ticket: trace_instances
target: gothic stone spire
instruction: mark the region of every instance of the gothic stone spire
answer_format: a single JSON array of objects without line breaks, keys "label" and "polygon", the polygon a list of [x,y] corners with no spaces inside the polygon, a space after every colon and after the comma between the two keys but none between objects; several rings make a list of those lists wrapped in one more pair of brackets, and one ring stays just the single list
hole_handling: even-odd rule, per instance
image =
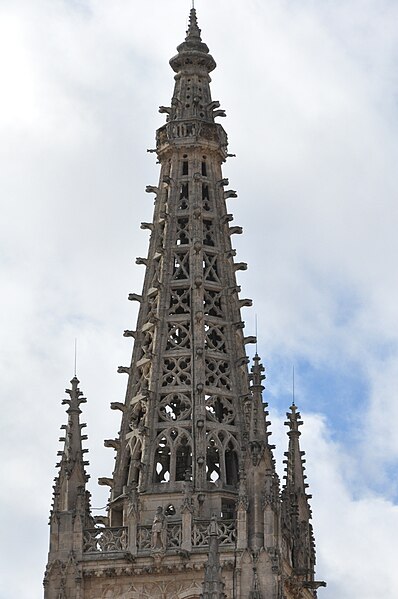
[{"label": "gothic stone spire", "polygon": [[128,373],[128,390],[123,410],[122,428],[112,485],[111,519],[114,524],[121,521],[123,491],[136,486],[141,494],[176,493],[176,502],[183,491],[183,482],[191,479],[194,493],[205,494],[210,491],[214,504],[201,502],[209,518],[212,510],[221,513],[222,489],[231,493],[236,488],[243,444],[246,438],[242,399],[250,393],[241,307],[251,305],[251,300],[240,300],[235,271],[246,269],[246,264],[234,262],[235,251],[232,247],[232,236],[242,228],[229,225],[233,217],[227,210],[226,199],[237,196],[235,191],[225,189],[228,182],[222,175],[222,165],[227,156],[227,135],[215,119],[224,114],[211,96],[209,72],[216,66],[201,38],[194,9],[186,39],[178,48],[178,55],[170,61],[177,74],[171,106],[159,109],[168,116],[166,124],[157,131],[157,153],[161,168],[158,186],[148,186],[147,191],[156,195],[153,222],[142,225],[151,231],[148,256],[136,260],[147,268],[142,294],[131,294],[129,299],[141,302],[136,331],[125,333],[136,338],[130,367],[120,367],[118,371]]},{"label": "gothic stone spire", "polygon": [[119,436],[104,443],[116,452],[113,474],[98,481],[110,486],[109,517],[101,520],[104,527],[94,528],[84,496],[86,477],[79,418],[82,399],[77,379],[72,379],[65,440],[51,521],[51,542],[45,599],[135,596],[200,597],[204,599],[246,598],[291,599],[313,599],[315,589],[309,508],[305,492],[298,438],[299,417],[293,409],[290,422],[287,483],[281,500],[262,396],[263,368],[257,355],[249,378],[246,344],[254,338],[245,336],[241,310],[251,305],[251,300],[241,298],[236,273],[248,267],[244,262],[236,262],[232,239],[242,231],[227,208],[227,201],[238,196],[223,174],[223,165],[229,155],[227,134],[217,119],[226,115],[211,95],[210,74],[217,66],[201,36],[194,8],[185,39],[170,62],[175,82],[170,105],[159,107],[167,122],[156,132],[156,153],[160,168],[159,182],[145,190],[155,196],[153,218],[140,226],[150,232],[148,254],[136,260],[146,268],[142,293],[131,292],[129,300],[140,303],[136,329],[124,331],[125,337],[134,341],[130,363],[117,369],[128,378],[125,402],[112,402],[111,407],[122,412]]}]

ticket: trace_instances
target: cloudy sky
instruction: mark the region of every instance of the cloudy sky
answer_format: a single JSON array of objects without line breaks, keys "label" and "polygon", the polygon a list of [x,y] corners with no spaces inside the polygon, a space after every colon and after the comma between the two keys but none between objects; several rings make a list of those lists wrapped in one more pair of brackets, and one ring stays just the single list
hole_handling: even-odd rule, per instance
[{"label": "cloudy sky", "polygon": [[[293,364],[296,372],[296,399],[304,418],[302,444],[306,452],[318,553],[317,577],[329,581],[318,597],[345,599],[395,599],[398,595],[396,560],[398,529],[398,284],[397,267],[398,245],[398,2],[390,0],[197,0],[200,27],[219,68],[213,73],[213,96],[229,114],[222,123],[229,133],[230,151],[238,156],[227,163],[224,171],[240,198],[229,201],[229,208],[246,231],[236,242],[239,259],[249,262],[249,270],[239,276],[244,297],[253,297],[255,308],[243,311],[247,335],[253,334],[258,314],[259,349],[267,368],[266,397],[271,409],[273,438],[281,453],[285,448],[284,413],[291,402]],[[143,267],[134,266],[135,256],[145,255],[149,236],[138,225],[151,219],[152,199],[144,191],[146,184],[157,184],[156,158],[145,150],[154,146],[154,131],[165,121],[157,107],[170,101],[174,77],[167,62],[184,36],[190,4],[185,0],[0,0],[0,182],[2,210],[0,244],[1,294],[1,521],[0,599],[40,599],[48,542],[48,521],[60,425],[67,421],[61,400],[73,374],[74,338],[78,337],[78,375],[88,400],[83,412],[89,436],[91,487],[95,509],[106,505],[106,490],[95,485],[97,477],[111,475],[113,450],[103,448],[103,439],[116,436],[120,418],[108,409],[110,401],[123,401],[126,378],[116,373],[117,366],[129,364],[131,345],[121,331],[134,327],[136,312],[126,295],[141,290]]]}]

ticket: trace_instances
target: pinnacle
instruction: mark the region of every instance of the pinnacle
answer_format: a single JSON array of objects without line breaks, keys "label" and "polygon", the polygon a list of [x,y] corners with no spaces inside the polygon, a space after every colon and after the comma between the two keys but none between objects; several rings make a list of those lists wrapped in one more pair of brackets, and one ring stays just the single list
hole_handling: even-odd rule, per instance
[{"label": "pinnacle", "polygon": [[211,519],[209,534],[209,547],[208,560],[205,569],[205,574],[203,584],[203,591],[201,595],[201,599],[225,599],[226,597],[224,590],[224,583],[221,576],[221,571],[219,551],[218,529],[217,518],[214,514]]},{"label": "pinnacle", "polygon": [[289,439],[289,445],[288,450],[285,454],[286,458],[285,462],[286,466],[286,486],[290,486],[297,491],[301,491],[304,492],[307,486],[305,482],[305,469],[304,465],[305,461],[303,458],[305,452],[300,450],[299,438],[301,434],[299,428],[303,423],[300,413],[294,403],[290,408],[291,411],[286,414],[288,419],[284,424],[289,427],[288,435]]},{"label": "pinnacle", "polygon": [[264,374],[265,369],[262,363],[261,364],[261,359],[257,352],[256,353],[253,359],[253,365],[251,369],[251,378],[253,386],[258,386],[262,385],[262,381],[266,378]]},{"label": "pinnacle", "polygon": [[195,39],[201,41],[201,31],[198,25],[196,10],[195,8],[192,8],[190,12],[189,23],[189,28],[188,26],[186,41],[191,41],[189,40]]},{"label": "pinnacle", "polygon": [[285,413],[288,419],[285,423],[286,426],[289,426],[290,430],[288,434],[293,433],[297,435],[301,435],[299,428],[303,423],[301,419],[301,415],[297,408],[297,406],[293,403],[290,407],[291,412]]},{"label": "pinnacle", "polygon": [[178,54],[170,60],[170,64],[175,72],[180,72],[183,68],[185,69],[193,64],[192,58],[200,54],[202,61],[201,66],[204,71],[208,73],[212,71],[216,68],[216,64],[213,58],[209,53],[209,47],[201,40],[201,31],[199,27],[195,7],[190,10],[189,23],[184,42],[177,47]]},{"label": "pinnacle", "polygon": [[263,402],[262,393],[264,389],[262,382],[266,378],[264,374],[265,369],[257,352],[253,359],[253,363],[249,377],[251,382],[250,388],[252,393],[252,397],[250,403],[250,422],[249,445],[252,459],[254,466],[259,464],[265,448],[266,447],[273,464],[272,450],[273,446],[269,445],[268,438],[271,434],[268,430],[270,423],[267,419],[269,413],[267,410],[268,404]]},{"label": "pinnacle", "polygon": [[315,552],[310,521],[312,514],[309,502],[311,496],[305,490],[309,487],[306,482],[304,452],[300,450],[300,438],[299,426],[303,424],[300,413],[294,403],[287,414],[287,420],[284,424],[290,428],[288,433],[289,441],[288,450],[285,454],[285,483],[282,493],[282,519],[292,538],[292,560],[293,570],[297,573],[308,575],[312,572],[315,558]]},{"label": "pinnacle", "polygon": [[75,375],[71,380],[71,388],[64,391],[69,395],[70,399],[65,399],[61,402],[67,405],[68,423],[60,428],[65,432],[60,440],[64,441],[64,449],[58,453],[61,457],[59,474],[56,481],[56,485],[58,489],[62,489],[62,502],[57,506],[60,511],[71,509],[76,506],[77,498],[79,494],[79,489],[84,488],[85,484],[89,478],[85,471],[85,466],[89,463],[83,459],[83,455],[88,451],[82,448],[82,442],[87,439],[87,436],[82,434],[82,430],[86,425],[80,422],[80,415],[81,413],[80,404],[87,402],[79,388],[79,381]]},{"label": "pinnacle", "polygon": [[80,390],[78,386],[80,382],[75,375],[71,380],[72,389],[66,389],[65,391],[70,397],[70,399],[66,399],[62,401],[62,404],[68,404],[69,406],[67,412],[71,414],[71,411],[77,411],[80,415],[81,411],[79,407],[81,403],[86,403],[86,398],[82,397],[83,393]]}]

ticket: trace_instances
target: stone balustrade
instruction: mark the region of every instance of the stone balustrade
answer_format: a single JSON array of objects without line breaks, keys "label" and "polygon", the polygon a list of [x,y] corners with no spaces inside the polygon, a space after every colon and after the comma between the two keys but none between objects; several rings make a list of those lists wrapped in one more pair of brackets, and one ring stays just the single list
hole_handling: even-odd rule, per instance
[{"label": "stone balustrade", "polygon": [[[85,554],[96,553],[104,553],[125,552],[129,551],[129,536],[127,527],[109,528],[100,527],[98,528],[84,530],[84,542],[83,551]],[[191,544],[192,550],[208,547],[209,543],[210,520],[193,520],[191,530]],[[219,539],[219,543],[220,547],[231,547],[235,546],[237,537],[236,524],[235,520],[224,520],[217,523]],[[181,522],[176,523],[168,522],[167,527],[167,545],[166,550],[176,550],[183,549],[183,532]],[[152,525],[141,525],[137,527],[137,554],[151,552],[152,538]]]},{"label": "stone balustrade", "polygon": [[128,548],[128,538],[127,527],[109,528],[100,527],[93,529],[88,529],[84,531],[83,546],[83,553],[98,553],[125,552]]}]

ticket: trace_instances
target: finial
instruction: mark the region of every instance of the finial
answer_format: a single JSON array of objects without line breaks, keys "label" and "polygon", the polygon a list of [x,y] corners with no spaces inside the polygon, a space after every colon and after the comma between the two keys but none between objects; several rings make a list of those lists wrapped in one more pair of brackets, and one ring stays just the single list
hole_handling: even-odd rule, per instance
[{"label": "finial", "polygon": [[295,406],[295,375],[294,366],[293,364],[292,381],[292,405]]},{"label": "finial", "polygon": [[288,435],[294,433],[300,436],[299,428],[303,423],[301,420],[301,415],[297,408],[294,402],[290,408],[290,412],[286,413],[288,420],[284,424],[290,428]]},{"label": "finial", "polygon": [[258,355],[258,327],[257,312],[255,315],[255,328],[256,346],[256,355]]},{"label": "finial", "polygon": [[202,41],[201,34],[201,29],[199,28],[197,16],[195,8],[195,2],[192,2],[192,6],[189,13],[188,27],[186,33],[185,41],[177,46],[178,54],[170,60],[170,64],[173,70],[177,73],[179,73],[183,70],[190,69],[192,56],[188,56],[193,52],[195,53],[195,61],[197,57],[197,53],[201,54],[200,66],[202,67],[205,72],[209,73],[216,68],[216,64],[213,58],[209,53],[209,47]]},{"label": "finial", "polygon": [[76,379],[77,375],[77,338],[75,338],[74,353],[74,376]]},{"label": "finial", "polygon": [[194,1],[190,12],[189,19],[189,25],[188,27],[186,41],[190,40],[195,39],[198,41],[201,41],[201,31],[198,25],[198,22],[196,12],[194,5]]}]

